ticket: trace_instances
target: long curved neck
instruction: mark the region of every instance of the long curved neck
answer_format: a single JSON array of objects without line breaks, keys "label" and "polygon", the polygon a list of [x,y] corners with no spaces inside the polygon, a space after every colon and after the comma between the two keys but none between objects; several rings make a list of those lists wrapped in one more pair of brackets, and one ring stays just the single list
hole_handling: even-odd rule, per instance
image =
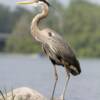
[{"label": "long curved neck", "polygon": [[44,3],[43,2],[42,11],[42,12],[38,14],[33,18],[31,27],[32,33],[34,33],[38,31],[39,29],[38,25],[40,21],[41,20],[46,17],[47,17],[48,13],[48,5]]}]

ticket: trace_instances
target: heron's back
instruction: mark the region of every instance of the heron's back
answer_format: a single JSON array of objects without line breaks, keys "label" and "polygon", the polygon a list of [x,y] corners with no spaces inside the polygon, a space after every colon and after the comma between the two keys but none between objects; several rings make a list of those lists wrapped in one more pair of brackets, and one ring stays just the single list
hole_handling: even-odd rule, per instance
[{"label": "heron's back", "polygon": [[72,75],[77,75],[81,73],[80,65],[78,60],[76,58],[73,52],[69,46],[68,45],[64,46],[66,45],[60,42],[59,45],[55,42],[56,43],[51,44],[53,45],[50,44],[50,45],[46,43],[47,44],[43,44],[43,48],[45,52],[49,57],[53,64],[57,65],[61,65],[67,68],[68,72],[69,70]]},{"label": "heron's back", "polygon": [[42,34],[46,34],[47,35],[45,39],[44,37],[44,41],[46,38],[46,42],[41,43],[43,44],[43,49],[45,52],[49,57],[53,64],[61,65],[67,68],[67,70],[68,70],[74,75],[78,75],[81,71],[80,65],[79,62],[76,57],[73,51],[70,47],[68,43],[66,43],[62,37],[54,31],[50,29],[46,29],[42,31]]}]

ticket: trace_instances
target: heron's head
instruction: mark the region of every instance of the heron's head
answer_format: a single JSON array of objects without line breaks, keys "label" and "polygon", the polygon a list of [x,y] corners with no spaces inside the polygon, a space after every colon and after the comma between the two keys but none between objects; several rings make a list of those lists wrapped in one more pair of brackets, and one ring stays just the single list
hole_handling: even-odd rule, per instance
[{"label": "heron's head", "polygon": [[49,6],[50,6],[49,2],[46,0],[34,0],[30,1],[25,1],[15,2],[18,4],[34,4],[39,2],[43,2],[47,4]]}]

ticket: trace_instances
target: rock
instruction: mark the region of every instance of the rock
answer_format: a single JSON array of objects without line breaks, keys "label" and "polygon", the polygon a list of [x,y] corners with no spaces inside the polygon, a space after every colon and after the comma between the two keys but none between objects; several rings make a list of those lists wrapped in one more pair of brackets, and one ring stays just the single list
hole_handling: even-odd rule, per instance
[{"label": "rock", "polygon": [[0,99],[1,100],[47,100],[46,97],[45,97],[41,94],[35,90],[33,90],[29,88],[25,87],[21,87],[21,88],[14,89],[13,91],[9,92],[6,94],[4,94],[4,98],[6,99],[3,99],[3,97],[1,94]]}]

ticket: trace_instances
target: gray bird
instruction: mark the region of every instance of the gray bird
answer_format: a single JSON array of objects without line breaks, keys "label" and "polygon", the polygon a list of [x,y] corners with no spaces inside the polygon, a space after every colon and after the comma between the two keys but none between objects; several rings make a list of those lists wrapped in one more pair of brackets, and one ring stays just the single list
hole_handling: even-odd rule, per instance
[{"label": "gray bird", "polygon": [[70,47],[58,33],[53,30],[49,28],[47,28],[40,30],[40,28],[38,27],[40,20],[41,20],[46,17],[48,16],[48,12],[50,4],[49,5],[48,1],[44,0],[34,0],[30,1],[18,2],[18,4],[26,4],[41,5],[41,7],[42,11],[33,18],[31,26],[31,33],[34,39],[42,44],[42,47],[45,53],[49,58],[54,66],[55,80],[55,82],[52,94],[51,100],[54,100],[54,96],[56,85],[58,80],[58,76],[56,68],[56,65],[60,65],[64,67],[66,71],[66,75],[68,76],[68,78],[66,77],[66,83],[64,87],[64,89],[61,96],[62,100],[64,100],[65,96],[66,89],[70,78],[70,74],[74,75],[75,76],[81,73],[81,70],[79,62],[76,57],[74,53]]}]

